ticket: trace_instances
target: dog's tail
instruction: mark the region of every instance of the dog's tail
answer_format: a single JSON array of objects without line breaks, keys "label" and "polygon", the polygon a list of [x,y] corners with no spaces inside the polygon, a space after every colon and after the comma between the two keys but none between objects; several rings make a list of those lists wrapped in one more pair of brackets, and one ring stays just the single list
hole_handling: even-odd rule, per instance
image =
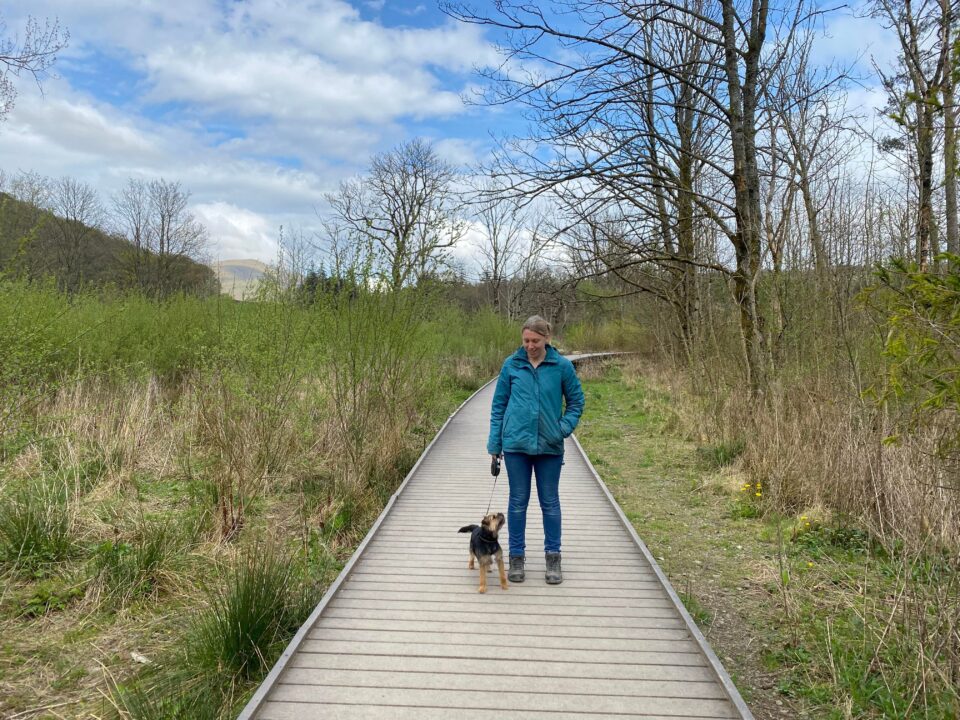
[{"label": "dog's tail", "polygon": [[469,533],[478,528],[480,525],[472,524],[461,528],[458,532],[463,533]]}]

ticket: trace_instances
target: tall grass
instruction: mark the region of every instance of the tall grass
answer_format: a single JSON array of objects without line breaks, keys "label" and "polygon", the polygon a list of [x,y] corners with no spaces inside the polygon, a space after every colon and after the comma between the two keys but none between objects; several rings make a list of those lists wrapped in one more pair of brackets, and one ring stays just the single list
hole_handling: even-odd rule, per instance
[{"label": "tall grass", "polygon": [[76,549],[76,539],[74,533],[75,509],[70,499],[65,483],[59,478],[34,478],[16,486],[0,499],[0,565],[29,576],[49,572],[52,566],[71,557]]},{"label": "tall grass", "polygon": [[[490,312],[470,315],[437,301],[437,296],[413,290],[390,294],[378,290],[324,293],[309,299],[276,283],[265,286],[257,303],[175,296],[158,302],[130,294],[90,293],[66,297],[49,285],[4,280],[0,285],[0,353],[6,355],[11,391],[0,407],[2,438],[13,438],[41,418],[50,418],[52,405],[66,419],[61,429],[91,439],[115,480],[124,484],[152,458],[165,468],[182,449],[193,454],[218,494],[215,511],[222,538],[232,538],[242,530],[246,508],[278,478],[286,476],[307,454],[322,455],[353,492],[364,493],[368,478],[384,476],[381,470],[405,455],[409,431],[435,412],[450,383],[471,389],[492,375],[515,340],[516,331]],[[150,449],[160,437],[166,442],[161,459]],[[180,437],[170,437],[169,427],[180,429]],[[130,401],[124,397],[134,383]]]},{"label": "tall grass", "polygon": [[916,433],[906,442],[884,443],[891,430],[882,408],[843,393],[833,384],[780,385],[776,394],[757,404],[746,392],[710,393],[686,372],[634,359],[624,361],[623,378],[627,386],[642,379],[667,393],[668,427],[700,445],[701,468],[723,468],[716,490],[735,478],[742,492],[733,491],[725,504],[744,539],[765,538],[761,556],[746,560],[751,581],[764,586],[765,611],[757,611],[750,595],[743,595],[739,609],[766,648],[763,672],[776,672],[781,693],[802,699],[832,718],[953,718],[960,709],[960,569],[958,565],[958,498],[935,451],[939,435]]},{"label": "tall grass", "polygon": [[[922,315],[934,304],[929,295],[906,299],[892,313],[879,304],[872,318],[853,295],[870,280],[869,274],[837,271],[836,277],[813,278],[808,274],[783,279],[778,303],[783,315],[767,317],[767,345],[774,374],[759,398],[743,385],[742,359],[731,341],[735,327],[725,319],[710,328],[692,362],[679,367],[669,352],[641,370],[671,391],[676,428],[704,447],[738,450],[731,459],[751,497],[733,509],[739,518],[761,516],[797,525],[795,542],[817,542],[817,537],[864,539],[852,552],[860,565],[853,577],[835,577],[829,608],[790,608],[787,580],[783,580],[784,618],[815,673],[800,689],[820,704],[845,703],[847,717],[954,717],[960,707],[960,594],[960,492],[955,463],[941,452],[944,437],[955,437],[956,407],[930,403],[932,422],[925,424],[900,417],[899,403],[870,388],[884,388],[899,377],[889,344],[899,323],[918,328],[915,347],[904,340],[895,361],[914,361],[937,388],[951,388],[949,367],[939,374],[927,365],[956,337]],[[955,301],[941,303],[946,317],[955,318]],[[704,307],[705,312],[726,316],[722,308]],[[911,386],[902,395],[912,401],[916,394]],[[809,517],[818,519],[809,532]]]},{"label": "tall grass", "polygon": [[91,562],[94,577],[87,592],[99,606],[122,607],[137,599],[155,597],[162,591],[173,587],[176,579],[174,566],[179,562],[181,545],[176,531],[169,522],[153,523],[144,522],[130,541],[117,538],[101,542],[94,552]]},{"label": "tall grass", "polygon": [[247,680],[255,678],[270,667],[291,633],[299,628],[319,599],[316,589],[304,582],[302,565],[274,548],[251,549],[241,556],[221,586],[212,589],[209,607],[197,617],[187,652],[189,665],[212,672],[225,672],[238,679]]},{"label": "tall grass", "polygon": [[598,320],[581,322],[570,325],[564,330],[562,342],[565,348],[580,351],[638,351],[647,353],[651,351],[654,338],[652,333],[635,322],[627,320]]}]

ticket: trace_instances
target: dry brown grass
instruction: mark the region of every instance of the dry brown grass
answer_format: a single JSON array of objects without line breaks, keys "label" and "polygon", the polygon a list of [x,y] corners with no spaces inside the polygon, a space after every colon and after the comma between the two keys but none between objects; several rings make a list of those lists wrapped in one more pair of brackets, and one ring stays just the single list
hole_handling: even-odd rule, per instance
[{"label": "dry brown grass", "polygon": [[753,402],[746,391],[729,391],[703,385],[684,373],[635,361],[624,365],[624,378],[643,375],[674,399],[667,425],[698,443],[740,443],[744,449],[737,465],[749,482],[762,484],[764,508],[781,512],[841,516],[862,524],[887,545],[901,544],[911,548],[960,548],[960,490],[954,466],[937,454],[938,433],[929,430],[900,436],[896,442],[887,441],[895,429],[882,409],[838,388],[778,387],[761,403]]}]

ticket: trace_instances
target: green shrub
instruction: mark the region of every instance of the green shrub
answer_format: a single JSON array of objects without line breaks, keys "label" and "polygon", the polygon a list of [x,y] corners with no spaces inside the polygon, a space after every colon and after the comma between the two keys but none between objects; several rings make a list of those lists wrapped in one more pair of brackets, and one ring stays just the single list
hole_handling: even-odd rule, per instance
[{"label": "green shrub", "polygon": [[697,448],[697,454],[701,461],[709,468],[717,469],[731,465],[744,451],[746,447],[746,442],[742,439],[738,438],[727,441],[723,441],[711,446]]},{"label": "green shrub", "polygon": [[235,717],[245,693],[273,664],[288,640],[306,620],[321,595],[306,579],[301,562],[273,548],[253,547],[241,556],[220,585],[210,588],[209,606],[194,619],[182,643],[169,658],[161,659],[145,668],[137,677],[111,686],[111,698],[122,717],[137,720],[173,719],[206,720]]},{"label": "green shrub", "polygon": [[[885,341],[883,351],[886,372],[883,384],[872,391],[880,400],[901,406],[909,418],[903,429],[933,428],[939,436],[939,449],[945,456],[960,456],[960,425],[956,422],[960,407],[960,355],[957,351],[960,340],[960,260],[957,255],[943,254],[936,259],[945,266],[941,269],[920,270],[915,263],[895,259],[877,270],[878,284],[865,292],[864,297],[871,298],[883,315]],[[892,442],[900,438],[894,435],[887,439]]]}]

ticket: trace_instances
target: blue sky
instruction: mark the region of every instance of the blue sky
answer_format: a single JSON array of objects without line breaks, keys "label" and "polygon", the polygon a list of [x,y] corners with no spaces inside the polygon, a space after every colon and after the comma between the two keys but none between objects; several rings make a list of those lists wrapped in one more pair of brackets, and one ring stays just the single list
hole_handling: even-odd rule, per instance
[{"label": "blue sky", "polygon": [[[370,0],[352,3],[340,0],[7,0],[2,11],[9,31],[23,27],[26,15],[56,18],[70,31],[70,47],[60,55],[55,77],[45,81],[43,95],[29,82],[20,82],[17,106],[0,129],[0,167],[8,173],[29,169],[52,177],[68,175],[91,183],[106,199],[130,177],[179,179],[192,193],[192,210],[211,232],[211,257],[274,259],[279,227],[308,229],[317,225],[315,212],[343,178],[363,170],[372,154],[419,135],[433,141],[438,152],[454,165],[465,166],[487,157],[492,145],[489,134],[520,129],[516,111],[463,105],[460,97],[480,82],[472,68],[499,60],[484,28],[456,23],[438,11],[435,1]],[[843,12],[831,17],[829,36],[818,47],[823,58],[850,57],[861,51],[886,61],[890,52],[877,25]],[[868,85],[854,102],[876,105],[877,91]]]}]

